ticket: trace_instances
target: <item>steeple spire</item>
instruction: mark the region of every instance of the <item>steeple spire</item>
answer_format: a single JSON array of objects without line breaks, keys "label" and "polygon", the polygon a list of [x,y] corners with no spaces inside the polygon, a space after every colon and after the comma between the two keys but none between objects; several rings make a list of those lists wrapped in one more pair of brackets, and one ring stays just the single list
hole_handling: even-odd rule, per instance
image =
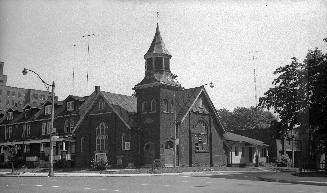
[{"label": "steeple spire", "polygon": [[150,46],[150,47],[147,52],[144,56],[144,60],[145,59],[156,56],[160,56],[167,57],[171,58],[172,57],[168,50],[165,46],[165,44],[161,36],[159,28],[159,23],[157,23],[156,31],[152,42]]}]

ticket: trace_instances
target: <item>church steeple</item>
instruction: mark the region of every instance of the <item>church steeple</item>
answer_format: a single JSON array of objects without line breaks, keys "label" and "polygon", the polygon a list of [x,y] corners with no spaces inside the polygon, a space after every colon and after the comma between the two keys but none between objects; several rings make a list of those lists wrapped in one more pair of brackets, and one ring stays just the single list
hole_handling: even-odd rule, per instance
[{"label": "church steeple", "polygon": [[145,62],[145,77],[140,83],[136,85],[134,89],[137,89],[143,87],[149,87],[161,85],[176,87],[181,88],[180,84],[175,80],[176,75],[172,74],[170,68],[170,60],[172,56],[166,47],[162,37],[160,33],[159,25],[157,22],[156,31],[154,37],[148,50],[144,56]]}]

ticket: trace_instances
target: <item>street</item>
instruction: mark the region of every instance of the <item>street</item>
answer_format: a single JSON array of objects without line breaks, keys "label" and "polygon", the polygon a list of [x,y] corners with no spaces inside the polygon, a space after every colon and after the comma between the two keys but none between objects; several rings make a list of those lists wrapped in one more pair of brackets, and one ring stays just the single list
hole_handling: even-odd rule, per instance
[{"label": "street", "polygon": [[143,193],[178,192],[191,193],[195,192],[218,193],[290,193],[327,193],[327,186],[319,186],[296,184],[260,181],[255,177],[262,174],[254,173],[243,173],[233,174],[223,173],[218,175],[208,176],[204,175],[200,176],[181,175],[177,176],[156,176],[134,177],[55,177],[51,178],[43,177],[0,177],[0,192],[4,193],[23,192],[45,192],[49,193],[66,192],[122,192],[126,193],[135,192]]}]

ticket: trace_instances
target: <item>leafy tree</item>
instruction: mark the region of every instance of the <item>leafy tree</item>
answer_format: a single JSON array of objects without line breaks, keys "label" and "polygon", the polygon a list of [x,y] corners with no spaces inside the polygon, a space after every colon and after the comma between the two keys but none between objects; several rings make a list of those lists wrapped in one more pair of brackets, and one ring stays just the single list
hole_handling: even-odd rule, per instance
[{"label": "leafy tree", "polygon": [[227,129],[231,131],[236,130],[243,130],[261,128],[268,128],[270,125],[271,121],[275,120],[276,119],[272,113],[258,109],[254,107],[247,108],[245,107],[237,107],[231,112],[226,109],[219,109],[218,112],[222,119],[223,123]]},{"label": "leafy tree", "polygon": [[17,146],[8,146],[7,149],[8,156],[9,160],[11,162],[12,170],[12,174],[14,171],[14,164],[15,158],[18,152]]},{"label": "leafy tree", "polygon": [[[291,64],[276,69],[274,74],[279,76],[273,81],[274,87],[269,89],[259,100],[259,105],[261,108],[272,109],[279,115],[280,125],[275,127],[276,131],[282,139],[287,135],[288,131],[294,128],[294,126],[299,125],[303,129],[308,130],[311,136],[306,138],[311,138],[311,149],[314,150],[320,145],[318,142],[325,140],[325,147],[327,142],[326,127],[327,129],[327,54],[316,48],[315,50],[309,50],[305,59],[301,64],[296,58],[292,58]],[[327,38],[323,40],[327,43]]]}]

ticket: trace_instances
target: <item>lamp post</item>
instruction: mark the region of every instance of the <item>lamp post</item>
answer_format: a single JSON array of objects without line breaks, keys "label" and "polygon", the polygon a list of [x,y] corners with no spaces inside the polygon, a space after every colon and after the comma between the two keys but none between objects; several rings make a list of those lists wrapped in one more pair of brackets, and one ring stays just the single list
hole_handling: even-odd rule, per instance
[{"label": "lamp post", "polygon": [[55,176],[54,175],[53,166],[53,151],[52,136],[54,121],[54,105],[55,87],[55,83],[53,80],[52,84],[49,84],[44,81],[40,76],[39,74],[32,70],[24,68],[22,72],[25,76],[28,72],[29,71],[37,75],[38,77],[47,88],[51,87],[52,89],[52,102],[51,119],[51,131],[49,135],[50,139],[50,159],[49,172],[48,176],[51,177]]}]

